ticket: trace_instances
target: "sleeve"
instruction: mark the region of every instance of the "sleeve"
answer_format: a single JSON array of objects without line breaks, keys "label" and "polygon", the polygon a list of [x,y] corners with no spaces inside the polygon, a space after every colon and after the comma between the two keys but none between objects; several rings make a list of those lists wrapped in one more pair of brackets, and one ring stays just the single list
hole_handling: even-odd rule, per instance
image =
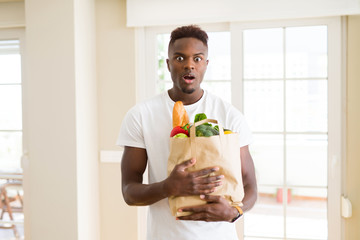
[{"label": "sleeve", "polygon": [[116,143],[116,145],[121,146],[128,146],[132,147],[145,148],[145,144],[144,139],[143,132],[142,117],[141,112],[138,106],[134,107],[128,111],[123,120],[118,137]]},{"label": "sleeve", "polygon": [[232,107],[232,108],[228,113],[228,117],[226,118],[230,121],[229,126],[231,126],[231,130],[239,133],[239,139],[240,147],[242,147],[251,144],[253,141],[253,136],[245,117],[239,110],[234,107]]}]

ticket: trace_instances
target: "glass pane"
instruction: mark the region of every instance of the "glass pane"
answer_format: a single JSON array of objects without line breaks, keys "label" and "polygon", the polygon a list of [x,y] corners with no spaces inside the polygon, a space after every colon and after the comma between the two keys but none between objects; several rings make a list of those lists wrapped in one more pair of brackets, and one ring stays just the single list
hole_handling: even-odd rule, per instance
[{"label": "glass pane", "polygon": [[278,80],[264,81],[256,80],[258,81],[244,81],[244,113],[246,116],[251,129],[254,131],[270,132],[275,131],[283,131],[284,127],[283,117],[284,119],[283,102],[284,95],[283,90],[283,81]]},{"label": "glass pane", "polygon": [[218,96],[224,100],[230,103],[231,101],[231,83],[230,81],[226,82],[217,82],[207,81],[203,81],[202,84],[202,88],[207,90],[213,94],[217,95]]},{"label": "glass pane", "polygon": [[157,37],[157,47],[158,67],[158,79],[161,80],[166,80],[171,81],[171,77],[167,67],[166,59],[168,58],[168,46],[170,39],[170,34],[158,34]]},{"label": "glass pane", "polygon": [[286,210],[286,234],[288,238],[307,239],[327,239],[327,234],[328,230],[327,225],[327,189],[314,189],[300,188],[296,188],[291,190],[292,194],[291,200],[288,204]]},{"label": "glass pane", "polygon": [[257,202],[253,208],[248,212],[244,216],[244,233],[246,237],[256,236],[259,237],[284,237],[284,211],[283,204],[278,202],[276,197],[276,193],[277,189],[274,187],[261,187],[261,185],[258,189],[258,193],[259,193]]},{"label": "glass pane", "polygon": [[0,85],[0,130],[18,130],[22,129],[22,108],[21,85]]},{"label": "glass pane", "polygon": [[209,55],[208,57],[209,61],[208,67],[205,75],[205,79],[210,80],[231,80],[231,71],[230,42],[230,32],[209,32],[208,35],[209,39],[208,43]]},{"label": "glass pane", "polygon": [[288,134],[286,138],[286,150],[287,172],[287,185],[316,186],[327,186],[327,134],[317,135],[292,135]]},{"label": "glass pane", "polygon": [[243,46],[244,62],[244,78],[247,79],[280,78],[284,77],[283,64],[284,60],[283,53],[283,28],[275,28],[273,29],[265,29],[245,30],[243,33],[243,40],[244,48]]},{"label": "glass pane", "polygon": [[327,80],[292,80],[286,82],[286,125],[287,131],[303,132],[304,131],[327,132],[327,120],[328,115],[327,106]]},{"label": "glass pane", "polygon": [[158,81],[156,85],[157,86],[156,88],[156,92],[157,94],[168,90],[168,89],[172,88],[173,84],[173,82],[171,81]]},{"label": "glass pane", "polygon": [[291,78],[316,78],[314,77],[327,78],[327,26],[311,26],[309,27],[296,27],[286,28],[286,77]]},{"label": "glass pane", "polygon": [[11,54],[1,55],[0,53],[0,83],[21,83],[21,61],[20,54]]},{"label": "glass pane", "polygon": [[266,184],[283,185],[283,160],[284,152],[283,148],[284,146],[283,135],[279,134],[253,134],[254,141],[250,146],[250,150],[252,157],[254,161],[256,172],[256,176],[258,184]]},{"label": "glass pane", "polygon": [[5,171],[6,170],[12,171],[13,170],[17,170],[21,168],[20,164],[20,160],[22,153],[22,133],[20,132],[0,132],[0,162],[1,170]]}]

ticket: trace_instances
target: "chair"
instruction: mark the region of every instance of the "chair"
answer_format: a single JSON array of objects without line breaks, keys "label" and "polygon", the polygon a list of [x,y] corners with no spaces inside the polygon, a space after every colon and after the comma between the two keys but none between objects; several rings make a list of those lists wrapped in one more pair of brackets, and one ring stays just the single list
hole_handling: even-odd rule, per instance
[{"label": "chair", "polygon": [[[8,181],[0,185],[0,207],[2,211],[0,217],[0,219],[3,219],[4,214],[7,212],[9,216],[9,219],[13,221],[14,219],[13,213],[16,212],[23,212],[23,199],[20,193],[22,189],[22,181],[16,180],[8,180]],[[11,224],[10,226],[5,226],[7,225],[0,226],[0,228],[5,229],[13,229],[15,237],[18,238],[19,236],[17,229],[15,224]],[[15,207],[10,205],[10,203],[18,200],[20,202],[20,206]],[[12,191],[17,193],[11,197],[8,193]]]}]

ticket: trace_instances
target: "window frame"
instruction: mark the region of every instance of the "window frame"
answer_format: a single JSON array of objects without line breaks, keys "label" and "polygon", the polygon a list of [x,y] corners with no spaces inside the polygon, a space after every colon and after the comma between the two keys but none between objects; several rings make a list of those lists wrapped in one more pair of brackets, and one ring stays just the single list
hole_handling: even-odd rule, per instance
[{"label": "window frame", "polygon": [[[22,94],[22,130],[15,130],[15,132],[22,132],[22,156],[23,157],[26,152],[24,149],[27,149],[27,135],[26,114],[26,107],[25,94],[26,82],[24,77],[25,69],[24,63],[25,63],[24,55],[25,49],[25,28],[21,27],[17,28],[8,28],[0,29],[0,40],[19,40],[19,53],[21,57],[21,82],[17,84],[21,86]],[[11,223],[24,225],[24,221],[10,221],[0,220],[0,224]],[[26,170],[26,165],[23,161],[23,158],[20,158],[20,165],[24,174]],[[23,188],[25,192],[25,184],[23,184]]]},{"label": "window frame", "polygon": [[[27,133],[26,129],[27,129],[26,113],[25,108],[26,110],[25,92],[26,88],[25,73],[25,64],[24,66],[25,60],[24,54],[25,50],[25,29],[21,27],[17,28],[9,28],[1,29],[0,27],[0,40],[19,40],[19,53],[21,56],[21,82],[17,85],[20,85],[22,90],[22,130],[21,128],[22,136],[22,143],[23,155],[24,153],[24,149],[27,149]],[[23,168],[23,164],[21,163],[22,168]]]},{"label": "window frame", "polygon": [[[329,18],[309,19],[244,23],[231,23],[231,52],[241,56],[244,54],[242,49],[243,43],[242,31],[248,29],[256,29],[286,27],[312,26],[315,25],[326,25],[328,28],[328,171],[328,198],[327,202],[328,228],[328,240],[344,239],[343,233],[344,231],[344,222],[341,218],[341,208],[342,182],[344,182],[342,176],[342,168],[344,168],[345,158],[344,154],[345,140],[345,106],[344,94],[346,83],[344,75],[345,65],[345,53],[344,49],[346,48],[344,39],[345,35],[342,29],[345,27],[345,21],[340,17],[333,17]],[[236,57],[233,53],[231,57],[232,69],[232,103],[243,112],[243,57]],[[235,92],[242,92],[236,96]]]},{"label": "window frame", "polygon": [[[327,211],[328,217],[328,240],[332,240],[345,239],[344,226],[344,221],[341,217],[341,196],[344,192],[345,188],[344,173],[346,158],[345,154],[346,144],[346,114],[344,113],[346,109],[346,77],[345,73],[346,67],[346,19],[343,17],[330,17],[326,18],[269,21],[247,22],[239,22],[208,24],[199,24],[205,31],[229,31],[231,35],[231,86],[232,104],[243,112],[243,66],[242,51],[243,42],[242,39],[242,31],[246,29],[256,29],[283,27],[291,27],[321,25],[328,25],[328,201],[328,207]],[[135,54],[136,58],[135,66],[136,76],[136,101],[140,102],[156,94],[157,71],[156,36],[158,34],[171,32],[176,26],[162,26],[160,27],[139,27],[135,28],[135,44],[136,50]],[[139,234],[139,239],[145,239],[146,221],[146,208],[141,207],[138,212]]]}]

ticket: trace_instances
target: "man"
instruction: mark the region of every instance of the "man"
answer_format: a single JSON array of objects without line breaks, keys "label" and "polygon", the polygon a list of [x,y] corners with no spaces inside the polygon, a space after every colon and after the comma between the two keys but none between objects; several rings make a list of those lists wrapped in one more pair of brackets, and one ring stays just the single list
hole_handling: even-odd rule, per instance
[{"label": "man", "polygon": [[[196,159],[189,159],[175,167],[171,174],[167,177],[167,163],[169,152],[169,135],[172,129],[172,109],[176,101],[182,101],[190,119],[194,119],[195,113],[205,113],[210,118],[216,119],[221,122],[223,126],[239,133],[240,137],[240,150],[244,196],[240,212],[249,210],[255,203],[257,196],[257,189],[253,162],[247,146],[251,141],[251,135],[243,115],[231,105],[201,88],[201,84],[208,65],[208,35],[198,27],[193,25],[177,28],[172,32],[169,46],[167,63],[174,86],[168,91],[142,103],[138,104],[127,113],[122,125],[117,144],[125,147],[121,165],[122,177],[122,188],[123,196],[127,204],[137,206],[149,205],[148,231],[147,236],[149,240],[164,240],[174,239],[178,240],[221,239],[237,239],[235,227],[233,223],[240,215],[238,208],[232,207],[224,197],[209,194],[216,190],[224,176],[215,174],[219,169],[216,165],[193,173],[186,170],[196,163]],[[180,211],[193,213],[189,215],[176,218],[171,215],[167,198],[171,196],[188,196],[196,195],[205,200],[208,204],[180,209]],[[148,165],[149,184],[143,184],[143,173]]]}]

